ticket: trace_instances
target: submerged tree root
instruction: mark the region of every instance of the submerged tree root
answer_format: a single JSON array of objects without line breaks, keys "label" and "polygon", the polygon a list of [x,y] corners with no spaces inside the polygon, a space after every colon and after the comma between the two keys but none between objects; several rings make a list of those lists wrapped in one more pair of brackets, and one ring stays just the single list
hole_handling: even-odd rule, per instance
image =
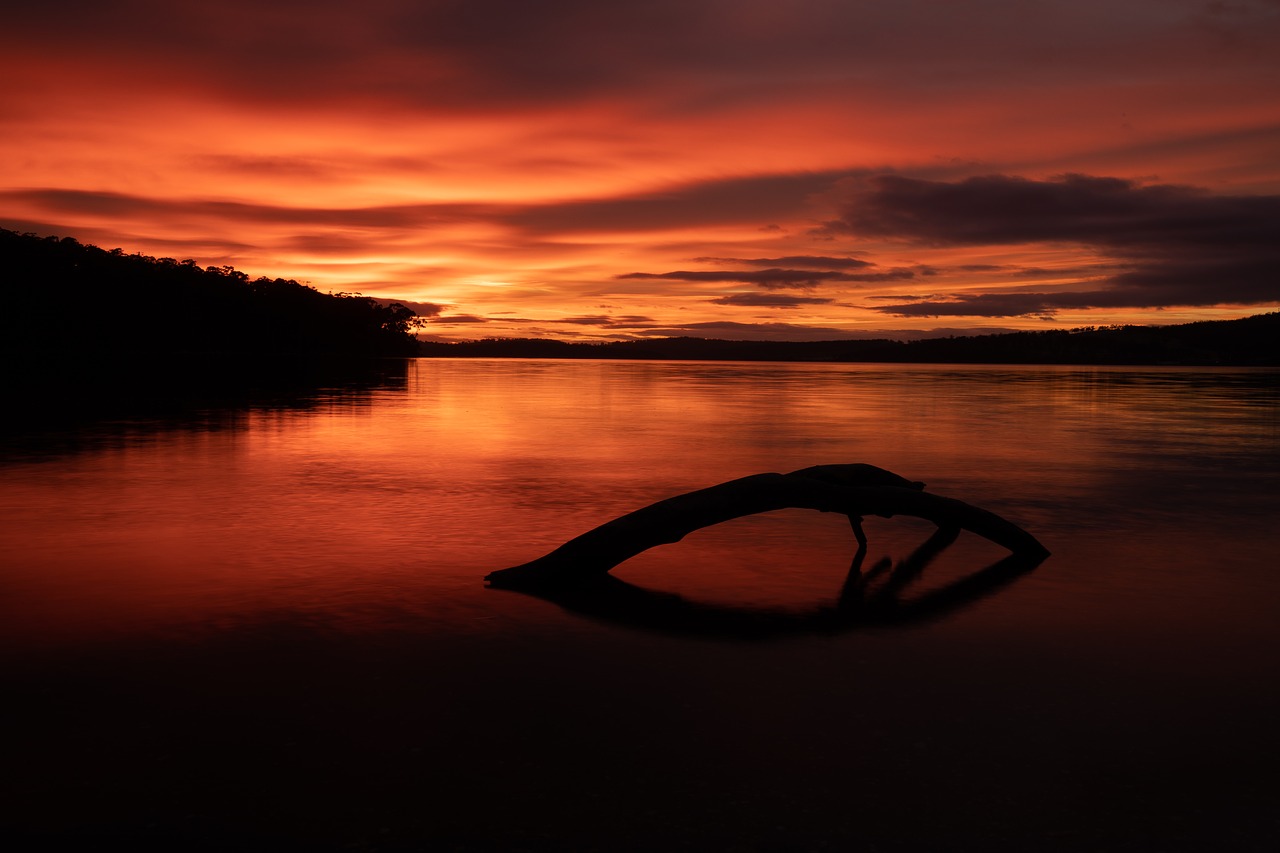
[{"label": "submerged tree root", "polygon": [[743,516],[789,508],[804,508],[847,515],[860,544],[866,545],[861,525],[862,517],[905,515],[927,519],[943,529],[967,530],[1010,550],[1016,556],[1044,559],[1050,553],[1033,535],[998,515],[963,502],[925,492],[923,483],[911,481],[883,469],[863,464],[815,466],[786,474],[768,473],[745,477],[663,500],[620,517],[575,538],[542,557],[525,564],[491,573],[484,578],[491,587],[534,590],[565,586],[606,573],[628,559],[658,545],[677,542],[693,531]]}]

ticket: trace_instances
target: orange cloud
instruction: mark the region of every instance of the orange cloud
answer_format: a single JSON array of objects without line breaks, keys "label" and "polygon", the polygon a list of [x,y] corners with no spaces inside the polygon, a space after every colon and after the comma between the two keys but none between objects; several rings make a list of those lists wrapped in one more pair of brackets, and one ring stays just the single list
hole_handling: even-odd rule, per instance
[{"label": "orange cloud", "polygon": [[[1067,173],[1129,182],[1131,200],[1161,185],[1196,186],[1202,210],[1255,198],[1260,217],[1280,192],[1280,119],[1275,110],[1280,9],[1270,2],[1126,4],[933,3],[853,4],[837,0],[660,0],[644,3],[490,0],[457,3],[231,0],[211,5],[126,0],[116,3],[31,4],[8,11],[0,42],[0,225],[310,282],[319,287],[439,305],[432,324],[439,335],[535,334],[615,337],[669,329],[701,334],[861,335],[887,322],[904,335],[934,327],[929,310],[981,328],[986,314],[1020,327],[1232,316],[1274,306],[1276,296],[1239,270],[1215,292],[1193,284],[1225,271],[1184,253],[1159,273],[1193,282],[1179,289],[1140,280],[1155,269],[1146,253],[1161,240],[1085,239],[1069,230],[1033,240],[943,238],[916,228],[832,228],[829,223],[866,224],[869,211],[906,216],[910,208],[851,190],[890,175],[942,193],[985,175],[1018,176],[1040,187]],[[955,227],[995,223],[994,213],[955,210]],[[1159,299],[1118,298],[1138,287]],[[772,293],[800,284],[813,293]],[[1155,227],[1139,216],[1125,227]]]}]

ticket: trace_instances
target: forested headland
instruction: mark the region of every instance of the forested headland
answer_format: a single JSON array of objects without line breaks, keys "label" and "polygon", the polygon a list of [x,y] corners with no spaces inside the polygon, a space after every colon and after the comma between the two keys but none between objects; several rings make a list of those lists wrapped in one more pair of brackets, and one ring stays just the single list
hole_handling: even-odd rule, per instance
[{"label": "forested headland", "polygon": [[0,269],[3,273],[3,347],[7,352],[57,356],[66,354],[133,355],[165,358],[186,354],[356,356],[414,356],[417,344],[411,328],[416,313],[398,304],[386,305],[365,296],[323,293],[293,280],[262,277],[253,279],[229,266],[201,268],[195,261],[153,257],[85,245],[70,237],[44,237],[0,229]]},{"label": "forested headland", "polygon": [[67,237],[45,237],[0,229],[0,377],[14,406],[6,428],[21,420],[175,411],[208,405],[235,406],[307,393],[319,387],[352,387],[382,383],[393,366],[385,358],[417,355],[414,311],[358,295],[326,294],[293,280],[262,277],[254,279],[228,266],[200,268],[195,262],[105,250]]}]

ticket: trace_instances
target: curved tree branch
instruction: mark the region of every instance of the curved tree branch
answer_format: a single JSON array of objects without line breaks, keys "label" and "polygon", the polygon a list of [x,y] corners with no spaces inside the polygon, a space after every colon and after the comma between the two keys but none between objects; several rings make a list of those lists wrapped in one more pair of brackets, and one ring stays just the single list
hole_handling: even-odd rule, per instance
[{"label": "curved tree branch", "polygon": [[489,574],[485,580],[493,587],[517,589],[564,585],[607,572],[624,561],[657,545],[674,543],[696,530],[748,515],[788,508],[805,508],[847,515],[861,544],[861,517],[907,515],[926,519],[941,527],[967,530],[992,541],[1021,556],[1046,557],[1049,551],[1028,532],[995,514],[960,501],[923,492],[923,483],[911,481],[876,466],[856,464],[817,466],[786,474],[770,473],[749,476],[663,500],[620,517],[575,538],[546,555],[528,563]]}]

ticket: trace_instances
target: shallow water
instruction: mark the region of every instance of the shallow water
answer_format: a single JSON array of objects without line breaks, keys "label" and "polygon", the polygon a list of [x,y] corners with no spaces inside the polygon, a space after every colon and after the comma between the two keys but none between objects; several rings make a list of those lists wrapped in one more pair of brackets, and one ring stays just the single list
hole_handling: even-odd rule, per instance
[{"label": "shallow water", "polygon": [[[1270,849],[1274,840],[1276,678],[1280,477],[1280,372],[1263,370],[443,360],[413,360],[381,388],[320,390],[301,400],[157,421],[116,422],[10,439],[0,464],[0,638],[31,738],[17,749],[18,783],[4,824],[23,837],[277,846],[286,841],[348,849],[452,847],[808,849],[960,849]],[[1054,553],[1043,565],[933,611],[911,610],[918,596],[984,570],[1004,552],[968,533],[943,551],[878,619],[830,618],[853,558],[853,538],[843,518],[796,510],[739,519],[645,553],[613,573],[645,590],[682,596],[678,613],[658,601],[626,616],[483,588],[486,572],[524,562],[609,519],[662,498],[747,474],[853,461],[874,463],[1021,523]],[[907,557],[931,532],[919,520],[869,518],[865,570]]]}]

